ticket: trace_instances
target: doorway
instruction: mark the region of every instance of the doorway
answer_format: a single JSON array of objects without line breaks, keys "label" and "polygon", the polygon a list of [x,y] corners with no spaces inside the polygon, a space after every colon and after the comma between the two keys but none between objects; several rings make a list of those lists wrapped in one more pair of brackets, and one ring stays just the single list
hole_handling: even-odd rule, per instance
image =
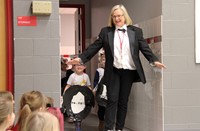
[{"label": "doorway", "polygon": [[61,40],[60,38],[61,51],[61,55],[67,57],[72,57],[82,52],[85,48],[85,12],[84,5],[75,5],[61,4],[59,9],[60,19],[60,32]]}]

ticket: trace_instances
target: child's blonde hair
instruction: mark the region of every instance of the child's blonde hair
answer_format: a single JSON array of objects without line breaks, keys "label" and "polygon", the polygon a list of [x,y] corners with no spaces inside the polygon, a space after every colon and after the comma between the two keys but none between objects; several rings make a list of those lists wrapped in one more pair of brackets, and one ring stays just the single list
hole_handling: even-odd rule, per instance
[{"label": "child's blonde hair", "polygon": [[36,111],[32,113],[27,117],[25,124],[25,126],[24,131],[60,131],[59,123],[57,118],[52,114],[48,112],[40,111]]},{"label": "child's blonde hair", "polygon": [[19,127],[19,131],[22,131],[24,126],[25,121],[28,115],[32,112],[38,110],[45,109],[46,105],[46,102],[45,97],[41,92],[37,91],[30,91],[32,92],[27,92],[22,95],[20,102],[19,118],[18,121]]},{"label": "child's blonde hair", "polygon": [[5,129],[9,127],[11,123],[8,122],[8,118],[9,114],[11,116],[13,112],[13,96],[10,92],[6,91],[2,91],[1,93],[0,91],[0,130],[4,128]]},{"label": "child's blonde hair", "polygon": [[46,107],[54,107],[54,99],[51,97],[46,96]]}]

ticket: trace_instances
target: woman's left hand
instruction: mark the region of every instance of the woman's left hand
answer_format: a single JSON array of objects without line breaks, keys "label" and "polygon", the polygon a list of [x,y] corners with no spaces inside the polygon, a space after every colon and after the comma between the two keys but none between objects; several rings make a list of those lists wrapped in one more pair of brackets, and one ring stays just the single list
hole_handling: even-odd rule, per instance
[{"label": "woman's left hand", "polygon": [[165,65],[157,61],[155,63],[154,61],[154,66],[161,69],[162,68],[167,68]]}]

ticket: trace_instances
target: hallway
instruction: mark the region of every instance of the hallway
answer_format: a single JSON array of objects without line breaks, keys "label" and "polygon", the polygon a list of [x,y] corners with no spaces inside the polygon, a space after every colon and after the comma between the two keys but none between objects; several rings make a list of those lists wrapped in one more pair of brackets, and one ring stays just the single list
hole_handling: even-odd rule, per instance
[{"label": "hallway", "polygon": [[[94,114],[90,114],[87,118],[83,120],[82,125],[82,131],[98,131],[98,119],[96,115]],[[65,131],[75,131],[74,124],[70,123],[69,124],[66,120],[64,124],[65,124]],[[125,131],[132,131],[134,130],[127,129],[122,130]]]}]

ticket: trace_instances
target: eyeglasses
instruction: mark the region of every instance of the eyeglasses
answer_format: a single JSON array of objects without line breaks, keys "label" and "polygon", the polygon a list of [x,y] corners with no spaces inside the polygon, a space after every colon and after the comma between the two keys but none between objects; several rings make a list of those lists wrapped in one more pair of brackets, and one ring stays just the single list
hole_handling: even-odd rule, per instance
[{"label": "eyeglasses", "polygon": [[120,15],[112,16],[113,19],[120,18],[125,15],[122,15],[124,14]]},{"label": "eyeglasses", "polygon": [[85,64],[75,64],[75,66],[85,66]]}]

